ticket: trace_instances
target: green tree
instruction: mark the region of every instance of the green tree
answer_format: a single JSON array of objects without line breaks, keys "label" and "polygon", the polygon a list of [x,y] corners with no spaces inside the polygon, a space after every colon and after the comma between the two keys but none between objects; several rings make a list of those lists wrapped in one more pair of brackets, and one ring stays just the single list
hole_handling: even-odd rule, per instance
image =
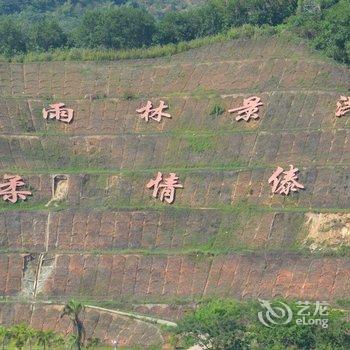
[{"label": "green tree", "polygon": [[29,346],[29,350],[32,350],[32,345],[37,338],[37,331],[33,329],[28,327],[27,330],[28,340],[27,342]]},{"label": "green tree", "polygon": [[31,26],[30,31],[30,41],[31,49],[38,50],[46,50],[63,47],[67,44],[67,36],[59,25],[54,19],[46,18]]},{"label": "green tree", "polygon": [[6,327],[0,326],[0,337],[2,346],[2,350],[5,350],[5,345],[6,347],[7,343],[11,338],[11,332]]},{"label": "green tree", "polygon": [[283,22],[284,19],[294,14],[297,8],[298,2],[297,0],[284,0],[280,1],[272,0],[250,0],[245,2],[246,4],[246,10],[248,14],[248,18],[247,22],[254,25],[264,25],[262,24],[276,25]]},{"label": "green tree", "polygon": [[38,344],[43,346],[43,349],[46,350],[47,346],[49,349],[51,345],[53,345],[56,340],[56,336],[54,332],[52,331],[45,331],[41,330],[43,331],[38,331],[37,334]]},{"label": "green tree", "polygon": [[0,0],[0,14],[9,14],[21,11],[25,6],[27,2],[26,0]]},{"label": "green tree", "polygon": [[163,45],[170,43],[177,43],[181,41],[187,41],[192,40],[199,36],[198,29],[200,25],[199,19],[196,15],[192,15],[192,12],[172,12],[166,14],[162,20],[158,24],[156,33],[153,39],[155,43]]},{"label": "green tree", "polygon": [[68,316],[72,322],[75,330],[76,336],[76,346],[78,350],[81,350],[81,348],[84,342],[85,334],[83,323],[80,319],[80,314],[84,309],[84,308],[83,304],[74,300],[70,300],[65,306],[61,315],[61,317]]},{"label": "green tree", "polygon": [[350,2],[347,0],[340,0],[332,5],[329,3],[322,3],[320,4],[326,8],[319,13],[315,13],[306,11],[298,11],[299,15],[291,17],[288,22],[291,27],[292,31],[302,38],[308,39],[313,47],[324,52],[328,56],[340,62],[349,63],[350,61],[349,49],[350,45]]},{"label": "green tree", "polygon": [[292,309],[294,317],[290,323],[274,325],[267,327],[258,320],[258,312],[264,309],[256,302],[238,302],[231,300],[217,299],[202,303],[196,311],[179,322],[177,333],[180,334],[180,339],[188,344],[198,344],[206,348],[211,348],[219,350],[264,349],[284,350],[289,349],[312,350],[316,349],[331,350],[345,350],[350,349],[350,325],[342,311],[329,309],[327,328],[317,324],[301,326],[297,324],[295,315],[300,310],[295,302],[282,301]]},{"label": "green tree", "polygon": [[88,338],[87,340],[86,349],[94,349],[99,345],[101,344],[101,340],[99,338],[93,337],[95,338]]},{"label": "green tree", "polygon": [[118,49],[139,47],[146,46],[151,44],[153,35],[155,30],[154,18],[147,11],[126,6],[111,6],[106,8],[87,11],[84,15],[80,24],[75,33],[75,40],[77,45],[90,48],[98,48],[98,47]]},{"label": "green tree", "polygon": [[0,19],[0,53],[7,56],[11,56],[16,54],[25,52],[27,50],[25,37],[21,30],[20,26],[12,20],[8,18],[4,17]]},{"label": "green tree", "polygon": [[330,57],[342,62],[349,63],[350,61],[350,56],[347,48],[350,44],[350,2],[347,0],[342,0],[333,6],[325,11],[323,20],[320,26],[320,31],[317,32],[313,41],[313,46],[317,49],[322,50]]},{"label": "green tree", "polygon": [[247,314],[246,313],[247,308],[234,301],[224,300],[214,300],[203,304],[192,314],[187,316],[179,323],[177,332],[183,335],[189,343],[200,345],[207,349],[212,348],[218,350],[235,350],[248,349],[251,342],[251,337],[247,331],[247,327],[244,321],[243,321]]},{"label": "green tree", "polygon": [[26,344],[30,338],[31,335],[29,331],[27,326],[23,324],[19,324],[12,327],[11,328],[12,338],[14,339],[15,343],[17,349],[22,349]]}]

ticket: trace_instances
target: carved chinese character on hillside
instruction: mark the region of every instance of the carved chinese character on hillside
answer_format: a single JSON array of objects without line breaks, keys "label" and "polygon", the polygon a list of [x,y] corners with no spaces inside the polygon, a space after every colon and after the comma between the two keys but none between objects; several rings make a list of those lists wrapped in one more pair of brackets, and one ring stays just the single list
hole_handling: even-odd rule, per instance
[{"label": "carved chinese character on hillside", "polygon": [[8,201],[12,203],[16,203],[19,199],[25,200],[27,196],[32,195],[32,193],[28,191],[26,191],[19,189],[21,187],[25,185],[25,183],[20,176],[16,175],[4,175],[4,180],[6,180],[6,182],[2,183],[0,183],[0,196],[2,196],[5,201]]},{"label": "carved chinese character on hillside", "polygon": [[164,110],[168,109],[168,105],[166,105],[164,101],[161,100],[159,106],[153,109],[153,105],[151,101],[147,102],[146,106],[140,108],[135,111],[140,114],[141,118],[145,120],[147,122],[151,119],[156,120],[154,121],[160,122],[162,118],[162,117],[171,118],[171,116],[169,113],[165,113]]},{"label": "carved chinese character on hillside", "polygon": [[343,96],[341,96],[337,103],[337,107],[336,109],[335,116],[340,117],[344,116],[344,115],[350,111],[350,95],[349,97]]},{"label": "carved chinese character on hillside", "polygon": [[56,104],[51,104],[48,108],[44,108],[42,112],[43,112],[43,115],[44,119],[54,119],[59,120],[66,123],[70,123],[73,119],[74,113],[73,109],[67,108],[66,108],[64,103],[54,103]]},{"label": "carved chinese character on hillside", "polygon": [[163,174],[160,172],[158,172],[156,178],[149,181],[146,187],[153,190],[152,196],[155,198],[159,197],[161,201],[165,201],[170,204],[174,202],[175,196],[175,190],[178,188],[183,188],[183,185],[178,182],[178,178],[175,173],[170,173],[168,177],[163,180]]},{"label": "carved chinese character on hillside", "polygon": [[236,121],[238,121],[242,119],[248,122],[251,118],[255,119],[259,118],[258,111],[259,113],[259,108],[257,107],[263,106],[263,102],[262,104],[260,97],[253,96],[243,100],[243,104],[242,106],[237,108],[231,109],[227,112],[232,113],[238,112],[237,113]]},{"label": "carved chinese character on hillside", "polygon": [[299,170],[298,168],[294,168],[293,165],[290,165],[290,169],[286,171],[281,167],[277,167],[276,171],[272,175],[267,182],[272,186],[272,194],[280,194],[289,195],[290,192],[297,192],[301,189],[304,189],[304,186],[298,182],[298,176],[297,174]]}]

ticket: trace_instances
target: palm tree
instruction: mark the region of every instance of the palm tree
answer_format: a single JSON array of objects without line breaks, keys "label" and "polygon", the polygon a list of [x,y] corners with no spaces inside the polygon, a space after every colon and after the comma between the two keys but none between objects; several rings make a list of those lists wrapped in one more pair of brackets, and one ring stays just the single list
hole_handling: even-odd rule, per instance
[{"label": "palm tree", "polygon": [[28,341],[30,337],[30,333],[28,331],[28,327],[25,325],[23,324],[19,324],[12,327],[11,330],[12,335],[15,341],[16,348],[18,349],[22,349]]},{"label": "palm tree", "polygon": [[65,345],[65,349],[68,350],[68,349],[70,350],[74,347],[75,347],[77,341],[77,337],[76,334],[71,334],[66,338]]},{"label": "palm tree", "polygon": [[50,346],[56,338],[56,336],[54,332],[52,331],[38,331],[37,336],[39,346],[40,345],[42,345],[44,350],[46,350],[46,346]]},{"label": "palm tree", "polygon": [[28,328],[27,331],[28,338],[27,342],[29,343],[29,350],[32,350],[32,344],[33,340],[35,340],[37,335],[37,331],[31,328]]},{"label": "palm tree", "polygon": [[2,350],[5,350],[5,346],[6,340],[9,340],[10,336],[10,331],[6,328],[2,326],[0,326],[0,337],[2,344]]},{"label": "palm tree", "polygon": [[70,318],[73,324],[75,330],[76,336],[76,346],[77,350],[81,350],[82,344],[83,346],[85,336],[85,332],[83,324],[79,317],[80,312],[84,310],[84,308],[83,304],[74,300],[70,300],[65,306],[61,315],[61,317],[65,316],[66,315]]},{"label": "palm tree", "polygon": [[101,344],[101,340],[99,338],[95,337],[93,338],[88,338],[87,340],[86,349],[94,349],[99,345]]}]

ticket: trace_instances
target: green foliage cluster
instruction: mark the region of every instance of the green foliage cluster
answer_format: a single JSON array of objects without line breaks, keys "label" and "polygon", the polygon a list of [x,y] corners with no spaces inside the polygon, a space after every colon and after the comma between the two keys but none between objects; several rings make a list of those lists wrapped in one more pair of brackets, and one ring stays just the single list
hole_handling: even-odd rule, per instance
[{"label": "green foliage cluster", "polygon": [[[170,11],[162,19],[157,19],[144,8],[128,5],[116,6],[123,1],[114,1],[114,5],[104,1],[99,4],[94,1],[52,1],[38,0],[29,2],[21,0],[13,2],[0,0],[0,53],[9,56],[24,52],[43,51],[60,48],[111,49],[125,49],[145,47],[152,45],[158,45],[173,44],[220,33],[244,24],[261,25],[265,24],[276,25],[295,12],[297,5],[297,0],[286,0],[276,1],[254,0],[247,1],[237,0],[209,0],[206,4],[183,11]],[[78,3],[81,9],[78,11]]]},{"label": "green foliage cluster", "polygon": [[70,300],[65,306],[62,313],[61,317],[68,316],[70,319],[74,327],[76,339],[75,338],[75,343],[77,350],[81,350],[85,339],[85,331],[83,323],[80,318],[80,313],[84,310],[84,306],[83,304],[79,302],[74,300]]},{"label": "green foliage cluster", "polygon": [[[220,33],[214,36],[205,37],[186,42],[182,42],[175,44],[159,45],[155,45],[145,48],[124,49],[120,50],[106,49],[67,48],[61,49],[56,49],[48,51],[33,51],[23,54],[19,54],[9,57],[0,56],[0,60],[4,61],[19,62],[37,62],[60,61],[108,61],[128,59],[143,59],[166,56],[166,57],[213,43],[226,41],[232,39],[243,38],[262,37],[271,35],[277,32],[274,27],[258,27],[250,25],[244,25],[241,27],[233,28],[226,32]],[[135,95],[131,92],[126,92],[123,97],[126,100],[134,99]]]},{"label": "green foliage cluster", "polygon": [[7,349],[13,345],[17,349],[23,349],[26,345],[30,348],[34,346],[39,346],[43,349],[48,349],[54,346],[63,346],[66,342],[67,346],[72,341],[65,341],[64,338],[56,334],[52,331],[35,330],[29,327],[24,324],[19,324],[11,327],[6,327],[0,326],[0,343],[3,349]]},{"label": "green foliage cluster", "polygon": [[192,7],[182,11],[169,11],[161,18],[156,18],[145,8],[136,3],[132,3],[121,0],[110,1],[78,0],[65,1],[61,0],[52,1],[42,0],[31,1],[21,0],[14,1],[0,0],[0,54],[8,59],[24,55],[29,56],[28,60],[79,60],[83,59],[102,60],[121,58],[153,57],[180,52],[193,46],[192,41],[199,43],[204,38],[223,36],[234,29],[242,26],[261,27],[270,27],[272,32],[288,31],[301,38],[308,40],[313,47],[339,62],[350,63],[350,2],[346,0],[251,0],[247,1],[237,0],[210,0],[200,6]]},{"label": "green foliage cluster", "polygon": [[68,337],[64,338],[50,330],[46,331],[42,330],[36,330],[22,323],[11,327],[5,327],[0,325],[0,343],[3,349],[10,349],[14,348],[19,350],[24,349],[41,348],[45,350],[48,349],[75,349],[79,350],[84,349],[96,349],[101,342],[98,338],[88,338],[85,342],[85,331],[83,323],[80,318],[80,314],[84,309],[84,305],[80,302],[73,300],[69,300],[65,306],[61,315],[61,318],[67,316],[71,321],[74,328],[74,334],[72,334]]},{"label": "green foliage cluster", "polygon": [[289,18],[286,27],[300,37],[308,40],[315,49],[323,51],[327,56],[344,63],[350,63],[350,1],[346,0],[299,0],[299,4],[297,14]]},{"label": "green foliage cluster", "polygon": [[97,338],[88,338],[85,346],[77,346],[77,335],[73,334],[64,338],[50,330],[45,331],[43,330],[36,330],[22,323],[9,327],[0,326],[0,348],[3,349],[41,349],[45,350],[54,349],[95,349],[100,348],[101,341]]},{"label": "green foliage cluster", "polygon": [[212,106],[211,112],[210,110],[210,115],[217,117],[224,113],[225,111],[224,106],[223,108],[220,104],[216,103]]},{"label": "green foliage cluster", "polygon": [[[185,348],[192,344],[198,344],[208,349],[212,348],[218,350],[271,349],[276,350],[295,349],[303,349],[344,350],[350,348],[350,325],[343,312],[335,309],[329,309],[328,322],[328,328],[323,328],[319,325],[298,325],[294,322],[267,327],[258,320],[258,312],[263,310],[259,303],[250,301],[245,302],[223,299],[216,299],[203,302],[195,312],[186,316],[179,323],[175,341],[180,348]],[[283,301],[292,309],[294,316],[299,311],[296,302]]]}]

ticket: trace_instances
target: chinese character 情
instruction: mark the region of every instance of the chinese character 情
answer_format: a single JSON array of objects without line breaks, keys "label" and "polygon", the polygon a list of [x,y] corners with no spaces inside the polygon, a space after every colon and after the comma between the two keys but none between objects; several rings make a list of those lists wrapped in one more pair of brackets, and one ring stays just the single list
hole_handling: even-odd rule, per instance
[{"label": "chinese character \u60c5", "polygon": [[141,108],[136,110],[141,116],[141,118],[146,120],[144,121],[148,122],[150,118],[151,119],[156,120],[154,121],[160,122],[162,117],[171,118],[170,114],[164,112],[164,110],[168,109],[168,106],[166,105],[164,101],[160,101],[159,107],[155,108],[153,108],[152,102],[148,101],[145,107],[141,107]]},{"label": "chinese character \u60c5", "polygon": [[174,202],[175,196],[175,189],[184,187],[178,182],[178,178],[175,173],[170,173],[168,178],[163,181],[163,174],[158,171],[156,179],[150,180],[146,186],[149,189],[153,188],[153,192],[152,197],[157,198],[159,194],[161,201],[165,201],[170,204]]},{"label": "chinese character \u60c5", "polygon": [[43,115],[44,119],[56,119],[66,123],[70,123],[73,119],[74,113],[73,109],[65,108],[65,104],[63,103],[57,103],[55,104],[51,104],[49,108],[44,108],[42,112],[43,112]]},{"label": "chinese character \u60c5", "polygon": [[5,201],[8,201],[12,203],[16,203],[18,199],[19,198],[23,200],[25,200],[27,196],[31,195],[32,193],[28,191],[19,190],[18,187],[24,186],[25,184],[21,177],[17,175],[4,175],[4,180],[8,181],[0,184],[0,196],[2,196]]},{"label": "chinese character \u60c5", "polygon": [[268,183],[272,185],[272,193],[274,194],[278,193],[279,194],[283,194],[287,195],[291,192],[296,192],[300,189],[304,189],[304,186],[298,182],[297,183],[298,177],[298,168],[294,168],[293,165],[290,165],[290,169],[288,171],[284,171],[284,169],[278,166],[276,170],[269,179]]},{"label": "chinese character \u60c5", "polygon": [[236,117],[236,121],[238,121],[242,119],[246,121],[250,121],[250,118],[256,119],[259,117],[258,113],[259,109],[258,107],[263,105],[260,98],[255,96],[254,96],[243,100],[243,106],[237,108],[231,109],[227,112],[231,113],[238,112],[238,116]]},{"label": "chinese character \u60c5", "polygon": [[350,97],[343,96],[342,95],[337,103],[337,106],[335,114],[335,116],[340,117],[344,115],[350,111]]}]

